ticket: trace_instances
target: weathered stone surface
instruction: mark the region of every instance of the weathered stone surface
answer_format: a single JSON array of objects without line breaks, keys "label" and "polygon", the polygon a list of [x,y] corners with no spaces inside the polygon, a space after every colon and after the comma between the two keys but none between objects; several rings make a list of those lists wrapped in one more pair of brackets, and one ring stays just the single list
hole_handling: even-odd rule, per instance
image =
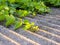
[{"label": "weathered stone surface", "polygon": [[0,36],[0,45],[15,45],[15,44],[5,38],[1,35]]},{"label": "weathered stone surface", "polygon": [[[35,42],[21,35],[17,36],[19,35],[14,32],[12,32],[8,29],[1,26],[0,27],[0,33],[1,33],[7,37],[11,38],[13,40],[22,45],[32,45],[36,44]],[[15,36],[15,34],[16,34],[16,35]],[[1,39],[1,38],[0,37],[0,39]],[[7,42],[7,44],[8,44],[8,43]],[[37,44],[38,45],[38,42]]]}]

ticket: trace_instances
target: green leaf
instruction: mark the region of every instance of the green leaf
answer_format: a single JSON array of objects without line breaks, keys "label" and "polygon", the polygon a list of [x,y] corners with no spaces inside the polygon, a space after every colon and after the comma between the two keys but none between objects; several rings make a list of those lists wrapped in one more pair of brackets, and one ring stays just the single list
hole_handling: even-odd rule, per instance
[{"label": "green leaf", "polygon": [[25,10],[18,10],[17,12],[19,17],[24,17],[30,14],[29,13],[29,12]]},{"label": "green leaf", "polygon": [[14,23],[15,21],[15,17],[12,15],[5,15],[6,19],[6,21],[5,25],[8,26]]},{"label": "green leaf", "polygon": [[11,3],[14,3],[16,1],[14,0],[7,0]]},{"label": "green leaf", "polygon": [[0,15],[0,21],[1,21],[5,20],[5,16],[4,15]]},{"label": "green leaf", "polygon": [[25,18],[24,23],[25,24],[29,24],[29,20],[26,20]]},{"label": "green leaf", "polygon": [[22,20],[18,20],[20,21],[16,21],[14,27],[15,30],[22,26],[23,24]]},{"label": "green leaf", "polygon": [[35,32],[39,30],[39,27],[37,26],[32,26],[30,29],[30,31]]},{"label": "green leaf", "polygon": [[27,29],[31,28],[31,24],[29,23],[27,24],[22,28],[25,30],[29,30]]}]

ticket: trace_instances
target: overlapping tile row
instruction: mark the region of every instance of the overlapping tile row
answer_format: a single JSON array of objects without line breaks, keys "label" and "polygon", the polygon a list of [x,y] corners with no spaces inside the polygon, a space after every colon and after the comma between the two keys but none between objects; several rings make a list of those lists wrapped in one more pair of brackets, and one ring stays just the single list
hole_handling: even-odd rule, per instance
[{"label": "overlapping tile row", "polygon": [[[2,26],[0,26],[0,34],[3,38],[4,36],[4,39],[8,41],[8,40],[14,44],[11,45],[15,44],[16,45],[41,45],[38,43],[34,42],[34,41],[27,38],[15,32],[5,28]],[[2,42],[6,42],[3,40],[1,40],[1,37],[0,39],[1,41],[0,42],[2,41]],[[7,41],[7,45],[9,44]],[[4,45],[6,45],[5,43]]]}]

